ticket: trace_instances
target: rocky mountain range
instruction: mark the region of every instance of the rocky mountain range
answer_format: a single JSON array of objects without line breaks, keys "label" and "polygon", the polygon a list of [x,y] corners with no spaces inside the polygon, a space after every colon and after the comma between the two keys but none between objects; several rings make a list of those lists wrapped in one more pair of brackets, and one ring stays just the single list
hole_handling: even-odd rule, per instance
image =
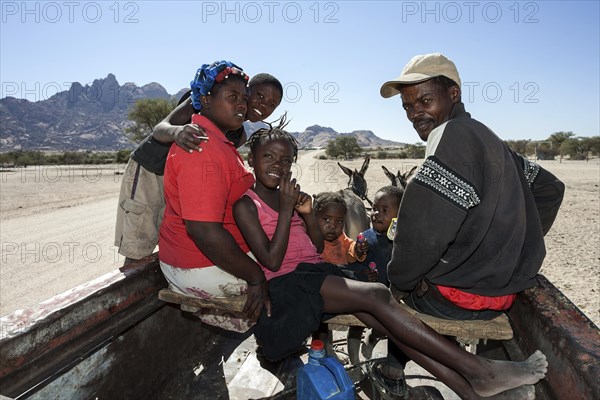
[{"label": "rocky mountain range", "polygon": [[[83,86],[75,81],[67,91],[60,92],[47,99],[35,102],[11,97],[0,99],[0,151],[29,150],[76,151],[80,150],[109,151],[136,147],[123,133],[124,129],[132,124],[127,117],[129,109],[137,100],[145,98],[178,98],[184,93],[185,89],[172,96],[159,83],[150,83],[140,87],[132,83],[119,84],[113,73],[105,78],[96,80],[90,85]],[[325,147],[328,141],[340,135],[354,135],[360,146],[399,146],[403,144],[378,138],[372,131],[364,130],[347,133],[339,133],[330,128],[314,125],[301,132],[292,133],[298,140],[301,147]]]}]

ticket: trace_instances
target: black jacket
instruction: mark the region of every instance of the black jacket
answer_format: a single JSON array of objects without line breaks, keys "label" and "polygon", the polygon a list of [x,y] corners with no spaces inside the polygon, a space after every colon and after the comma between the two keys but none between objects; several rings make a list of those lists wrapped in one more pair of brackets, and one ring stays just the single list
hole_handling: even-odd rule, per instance
[{"label": "black jacket", "polygon": [[511,151],[489,128],[469,116],[462,103],[457,103],[453,109],[450,120],[444,128],[443,135],[433,155],[427,158],[407,187],[400,207],[392,257],[388,267],[389,281],[402,291],[411,291],[424,277],[433,283],[456,288],[475,294],[497,296],[515,293],[535,285],[535,279],[545,256],[544,235],[550,228],[556,216],[564,194],[564,184],[546,170]]}]

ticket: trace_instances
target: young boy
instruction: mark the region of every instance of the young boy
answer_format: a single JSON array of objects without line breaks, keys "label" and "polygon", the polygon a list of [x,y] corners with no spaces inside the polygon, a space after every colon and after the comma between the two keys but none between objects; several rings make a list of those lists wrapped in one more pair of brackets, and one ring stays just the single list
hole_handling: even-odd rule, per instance
[{"label": "young boy", "polygon": [[375,268],[377,273],[378,281],[389,287],[387,272],[387,264],[390,262],[393,245],[392,239],[387,236],[392,220],[397,217],[402,197],[404,193],[404,189],[394,186],[385,186],[378,190],[374,197],[372,212],[371,217],[372,228],[362,232],[363,237],[367,240],[369,250],[365,260],[360,264],[367,268]]},{"label": "young boy", "polygon": [[[118,205],[115,238],[115,244],[119,249],[119,254],[125,256],[125,264],[138,260],[153,253],[158,241],[158,234],[165,207],[163,192],[163,173],[168,152],[172,142],[188,152],[196,150],[201,151],[199,144],[204,139],[204,128],[190,122],[191,115],[197,112],[192,105],[191,92],[187,92],[182,98],[176,109],[172,111],[134,151],[127,165],[121,187]],[[249,81],[246,120],[254,123],[268,118],[281,102],[283,94],[282,84],[270,74],[262,73],[255,76]],[[246,123],[239,129],[227,132],[226,136],[237,148],[244,144],[248,135],[253,132],[245,132],[252,127]]]},{"label": "young boy", "polygon": [[[389,286],[389,281],[387,275],[387,264],[390,262],[393,245],[392,239],[388,237],[388,232],[392,223],[393,219],[397,217],[402,197],[404,193],[404,189],[394,186],[385,186],[378,190],[374,197],[371,218],[372,228],[367,230],[362,233],[369,246],[369,251],[365,260],[361,265],[377,273],[377,281]],[[371,358],[373,349],[377,342],[382,336],[374,333],[369,329],[365,335],[365,339],[361,347],[361,351],[364,357],[368,359]],[[352,333],[352,337],[361,338],[363,329],[359,328]]]}]

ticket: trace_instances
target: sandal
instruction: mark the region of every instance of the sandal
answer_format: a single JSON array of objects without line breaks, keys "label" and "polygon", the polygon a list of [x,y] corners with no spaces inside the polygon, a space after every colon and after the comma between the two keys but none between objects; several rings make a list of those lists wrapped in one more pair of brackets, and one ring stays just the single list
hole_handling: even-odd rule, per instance
[{"label": "sandal", "polygon": [[388,394],[404,398],[407,398],[408,392],[406,384],[405,377],[403,376],[397,379],[389,378],[384,375],[382,371],[383,366],[386,364],[385,360],[376,360],[368,364],[368,371],[373,383]]}]

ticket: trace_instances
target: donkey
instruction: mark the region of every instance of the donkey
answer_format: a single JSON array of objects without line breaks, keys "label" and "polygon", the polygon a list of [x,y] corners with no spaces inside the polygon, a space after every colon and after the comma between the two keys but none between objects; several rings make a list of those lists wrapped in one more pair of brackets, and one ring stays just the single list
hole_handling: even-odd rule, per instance
[{"label": "donkey", "polygon": [[410,171],[403,174],[399,171],[395,175],[388,170],[385,166],[381,166],[385,174],[391,181],[391,185],[399,187],[405,189],[409,179],[412,177],[418,166],[414,166]]},{"label": "donkey", "polygon": [[364,176],[369,165],[370,157],[366,156],[360,171],[349,169],[338,162],[339,166],[345,174],[349,176],[348,187],[340,191],[343,196],[347,206],[347,213],[344,231],[347,236],[355,240],[358,234],[370,228],[370,221],[363,200],[365,200],[372,206],[372,202],[367,197],[367,183]]}]

